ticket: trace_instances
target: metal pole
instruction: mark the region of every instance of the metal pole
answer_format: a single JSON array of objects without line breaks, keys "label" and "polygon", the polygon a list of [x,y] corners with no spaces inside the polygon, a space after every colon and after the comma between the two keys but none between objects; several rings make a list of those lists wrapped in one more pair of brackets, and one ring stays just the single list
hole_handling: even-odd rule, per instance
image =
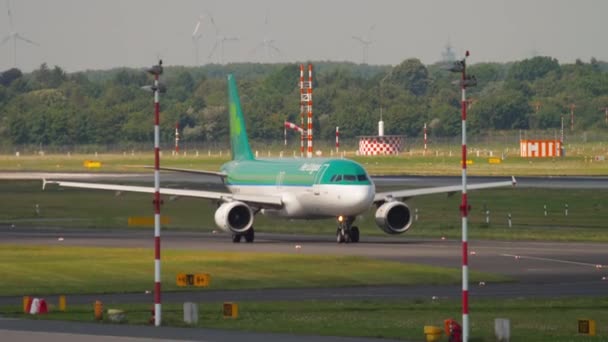
[{"label": "metal pole", "polygon": [[154,234],[155,274],[154,299],[154,322],[157,327],[161,325],[162,319],[161,294],[161,268],[160,257],[161,251],[160,228],[160,207],[161,203],[160,194],[160,158],[159,135],[159,124],[160,112],[159,95],[161,91],[161,87],[159,81],[159,77],[162,72],[162,60],[159,60],[159,64],[154,66],[148,71],[154,75],[154,83],[152,89],[154,92],[154,152],[155,159],[154,182],[154,198],[153,202],[154,206]]},{"label": "metal pole", "polygon": [[469,327],[468,288],[468,217],[469,205],[467,199],[467,174],[466,170],[467,166],[466,125],[466,115],[467,111],[466,94],[466,59],[469,55],[469,51],[467,51],[463,60],[463,67],[461,77],[461,88],[462,96],[461,100],[462,122],[462,200],[460,209],[462,218],[462,312],[463,334],[463,341],[467,342],[469,337]]},{"label": "metal pole", "polygon": [[336,126],[336,153],[339,153],[339,126]]},{"label": "metal pole", "polygon": [[179,123],[180,122],[176,123],[175,134],[175,153],[178,154],[179,152]]},{"label": "metal pole", "polygon": [[571,104],[570,106],[571,122],[571,131],[573,131],[574,121],[574,112],[575,104]]},{"label": "metal pole", "polygon": [[560,141],[562,144],[563,146],[564,138],[564,123],[563,116],[561,116],[561,124],[560,137]]},{"label": "metal pole", "polygon": [[428,124],[424,123],[424,149],[425,153],[427,149],[427,125]]}]

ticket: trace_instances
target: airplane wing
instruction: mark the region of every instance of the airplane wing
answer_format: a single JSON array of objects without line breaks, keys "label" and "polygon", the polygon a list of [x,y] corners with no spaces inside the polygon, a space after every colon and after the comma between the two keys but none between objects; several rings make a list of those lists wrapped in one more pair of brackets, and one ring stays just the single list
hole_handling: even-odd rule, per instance
[{"label": "airplane wing", "polygon": [[[374,203],[387,201],[393,199],[407,199],[416,196],[441,193],[449,193],[447,194],[458,192],[462,190],[462,185],[455,185],[453,186],[448,186],[424,188],[400,190],[376,193],[374,199]],[[467,190],[475,190],[511,186],[516,186],[516,179],[512,176],[510,181],[491,182],[467,185]]]},{"label": "airplane wing", "polygon": [[[199,198],[222,201],[230,201],[232,200],[241,201],[254,206],[262,208],[280,208],[284,205],[280,196],[254,195],[233,194],[226,192],[220,192],[197,190],[182,189],[164,188],[160,188],[160,195],[171,195],[178,196]],[[43,179],[43,190],[49,184],[56,184],[63,187],[68,187],[100,190],[121,191],[130,192],[149,193],[153,194],[156,190],[152,187],[120,185],[115,184],[93,183],[62,181],[56,181]]]},{"label": "airplane wing", "polygon": [[[223,181],[227,176],[226,174],[222,172],[210,171],[202,170],[188,169],[178,168],[164,167],[160,167],[159,170],[168,171],[180,172],[185,173],[199,174],[200,175],[215,176],[219,177]],[[145,168],[154,168],[154,166],[145,166]]]}]

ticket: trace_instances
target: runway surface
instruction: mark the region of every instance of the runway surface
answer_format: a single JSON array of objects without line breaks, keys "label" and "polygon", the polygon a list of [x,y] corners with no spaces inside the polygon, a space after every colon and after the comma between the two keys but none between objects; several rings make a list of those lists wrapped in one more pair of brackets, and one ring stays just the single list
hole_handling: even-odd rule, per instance
[{"label": "runway surface", "polygon": [[[537,242],[469,241],[469,266],[471,270],[505,275],[517,280],[517,284],[488,284],[471,287],[472,295],[509,297],[578,295],[582,296],[604,294],[608,287],[608,269],[606,254],[608,244]],[[418,239],[403,237],[362,237],[362,242],[354,244],[337,244],[332,236],[312,236],[257,233],[254,244],[233,244],[227,234],[164,231],[163,236],[163,248],[202,251],[237,251],[273,253],[360,256],[411,263],[457,268],[461,266],[461,241]],[[2,244],[19,245],[48,245],[153,248],[151,232],[115,230],[111,231],[65,229],[42,229],[1,226]],[[236,295],[240,299],[292,298],[296,291],[299,297],[311,299],[338,298],[344,299],[369,297],[402,298],[442,296],[449,297],[459,294],[459,286],[405,286],[401,287],[380,287],[340,289],[273,290],[253,291],[221,291],[207,290],[203,293],[193,292],[198,300],[227,300]],[[120,296],[122,302],[130,297],[134,302],[141,301],[145,294]],[[179,293],[174,301],[181,302],[184,297]],[[0,297],[0,304],[12,300]],[[91,297],[84,296],[83,302],[90,302]],[[170,301],[172,295],[167,294],[166,299]]]},{"label": "runway surface", "polygon": [[[498,284],[490,283],[470,285],[470,298],[492,297],[511,298],[534,297],[589,296],[606,296],[608,269],[605,256],[606,244],[480,241],[471,241],[469,261],[471,270],[504,274],[516,279],[516,283]],[[391,237],[364,237],[362,242],[355,244],[336,244],[333,236],[301,236],[258,233],[254,244],[233,244],[228,235],[205,233],[164,231],[163,236],[163,248],[171,249],[264,252],[343,255],[363,256],[404,262],[460,268],[460,241],[397,238]],[[36,331],[48,332],[51,340],[78,341],[85,337],[83,333],[101,336],[106,340],[125,341],[124,337],[214,341],[297,341],[352,341],[329,337],[291,336],[224,331],[219,330],[193,329],[138,327],[119,328],[96,325],[97,329],[89,330],[86,324],[67,322],[24,321],[0,319],[0,333],[21,340],[37,340]],[[163,302],[258,301],[287,300],[341,300],[362,299],[447,298],[458,299],[461,293],[460,284],[445,286],[392,286],[251,290],[227,291],[215,290],[163,293]],[[123,247],[152,248],[152,232],[115,230],[107,231],[48,228],[44,229],[0,226],[1,244],[24,245]],[[70,304],[89,304],[99,299],[107,304],[133,302],[153,302],[152,294],[142,293],[125,294],[84,295],[70,295]],[[21,297],[0,297],[0,305],[21,305]]]}]

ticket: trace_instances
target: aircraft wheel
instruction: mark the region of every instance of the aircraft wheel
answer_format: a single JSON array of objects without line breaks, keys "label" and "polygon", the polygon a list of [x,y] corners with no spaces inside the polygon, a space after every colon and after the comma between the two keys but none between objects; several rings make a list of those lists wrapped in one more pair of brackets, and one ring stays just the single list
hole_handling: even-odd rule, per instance
[{"label": "aircraft wheel", "polygon": [[359,238],[360,234],[359,229],[357,226],[353,226],[351,229],[350,235],[351,241],[352,242],[356,243],[359,242]]},{"label": "aircraft wheel", "polygon": [[233,243],[240,243],[241,241],[241,239],[242,235],[240,234],[234,234],[233,233],[232,238]]},{"label": "aircraft wheel", "polygon": [[252,243],[254,240],[254,229],[252,226],[250,229],[245,232],[244,236],[247,243]]}]

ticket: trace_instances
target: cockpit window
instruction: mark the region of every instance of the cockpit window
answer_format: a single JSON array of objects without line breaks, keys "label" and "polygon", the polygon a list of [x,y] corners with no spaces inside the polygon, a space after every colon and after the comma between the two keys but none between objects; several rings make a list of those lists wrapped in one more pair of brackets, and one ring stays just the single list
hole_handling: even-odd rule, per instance
[{"label": "cockpit window", "polygon": [[330,180],[330,182],[334,182],[336,177],[337,177],[337,175],[333,175]]},{"label": "cockpit window", "polygon": [[359,174],[361,175],[357,175],[357,180],[362,182],[367,180],[367,176],[364,174]]},{"label": "cockpit window", "polygon": [[356,181],[356,176],[354,175],[345,175],[343,176],[345,181]]},{"label": "cockpit window", "polygon": [[340,182],[342,179],[342,175],[335,175],[335,177],[334,181],[336,182]]}]

